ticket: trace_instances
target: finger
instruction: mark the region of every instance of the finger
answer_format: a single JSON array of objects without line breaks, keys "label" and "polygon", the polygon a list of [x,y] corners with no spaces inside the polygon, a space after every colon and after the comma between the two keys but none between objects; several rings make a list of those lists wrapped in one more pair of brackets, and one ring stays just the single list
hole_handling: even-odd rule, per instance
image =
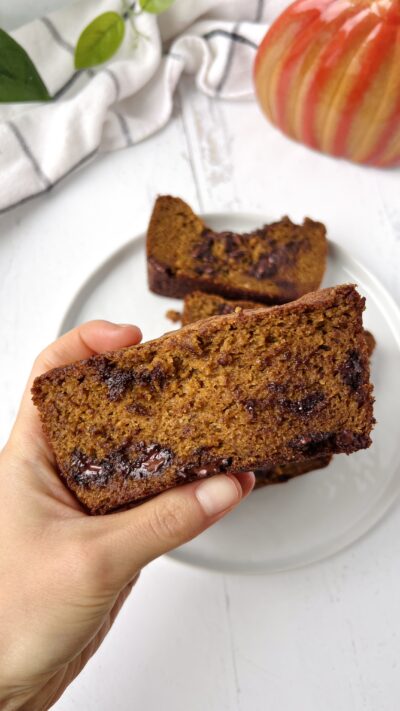
[{"label": "finger", "polygon": [[255,482],[254,474],[250,472],[242,475],[219,475],[172,489],[131,510],[102,517],[89,519],[96,544],[97,551],[102,549],[110,569],[111,585],[122,586],[141,568],[155,558],[183,544],[199,534],[239,504],[251,491]]},{"label": "finger", "polygon": [[93,320],[79,326],[66,333],[42,351],[36,360],[31,375],[31,379],[53,368],[62,366],[91,356],[95,354],[136,344],[140,342],[142,335],[140,330],[137,326],[126,324],[117,324],[103,320]]},{"label": "finger", "polygon": [[34,378],[50,369],[68,364],[77,360],[84,359],[96,354],[106,351],[114,350],[139,343],[141,339],[141,333],[138,327],[131,325],[121,325],[102,320],[88,322],[70,331],[43,350],[36,359],[23,396],[12,436],[14,440],[19,440],[25,444],[27,438],[32,443],[47,450],[47,446],[44,442],[39,418],[31,399],[31,389]]}]

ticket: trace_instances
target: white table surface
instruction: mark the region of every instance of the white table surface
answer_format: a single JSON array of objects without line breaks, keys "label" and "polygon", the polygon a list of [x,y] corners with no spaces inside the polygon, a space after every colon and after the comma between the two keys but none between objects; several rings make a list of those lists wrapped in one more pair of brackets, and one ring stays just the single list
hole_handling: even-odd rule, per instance
[{"label": "white table surface", "polygon": [[[184,567],[164,557],[147,568],[102,647],[54,708],[58,711],[158,711],[395,711],[400,705],[400,507],[398,503],[378,526],[354,546],[325,562],[291,573],[250,577],[217,574]],[[209,100],[194,90],[190,79],[185,79],[177,95],[174,117],[166,129],[143,144],[101,158],[57,187],[53,192],[3,216],[0,221],[0,293],[2,338],[0,352],[0,441],[4,444],[34,355],[54,337],[67,306],[83,280],[106,257],[145,227],[154,198],[159,192],[180,195],[198,210],[254,210],[278,217],[286,213],[296,220],[307,214],[326,223],[331,238],[348,249],[379,277],[400,303],[400,170],[378,171],[331,159],[288,141],[266,123],[255,103],[224,103]],[[8,27],[31,13],[34,3],[17,1],[8,15]],[[140,304],[132,305],[132,321],[141,324]],[[5,0],[0,0],[0,18],[7,16]],[[56,4],[42,1],[41,8]]]}]

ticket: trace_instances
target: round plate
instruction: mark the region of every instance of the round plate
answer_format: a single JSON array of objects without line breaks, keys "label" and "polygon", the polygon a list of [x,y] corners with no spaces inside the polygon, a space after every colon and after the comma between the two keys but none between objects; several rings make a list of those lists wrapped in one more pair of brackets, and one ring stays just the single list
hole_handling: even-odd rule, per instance
[{"label": "round plate", "polygon": [[[375,387],[375,415],[377,420],[371,449],[348,456],[338,454],[327,468],[304,475],[284,484],[267,487],[251,494],[239,508],[196,539],[173,552],[171,556],[180,561],[217,570],[248,573],[281,571],[309,564],[337,552],[363,535],[382,517],[400,490],[400,449],[399,444],[400,400],[395,395],[400,392],[400,314],[393,300],[375,277],[338,246],[330,242],[328,264],[323,287],[348,282],[356,283],[361,293],[367,297],[367,307],[364,319],[365,327],[372,331],[377,341],[377,347],[372,359],[372,377]],[[168,309],[180,310],[183,302],[154,295],[148,290],[145,259],[145,237],[141,235],[134,239],[108,259],[83,285],[64,317],[60,331],[64,332],[81,322],[95,318],[103,318],[122,323],[137,323],[142,329],[146,341],[176,327],[164,316]],[[203,216],[206,223],[217,230],[247,231],[267,222],[265,216],[246,214],[213,214]]]}]

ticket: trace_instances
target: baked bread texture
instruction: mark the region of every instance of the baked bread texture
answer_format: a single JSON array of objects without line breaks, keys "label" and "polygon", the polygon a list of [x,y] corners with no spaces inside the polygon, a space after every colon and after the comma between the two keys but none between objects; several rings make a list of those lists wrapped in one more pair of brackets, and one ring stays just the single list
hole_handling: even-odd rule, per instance
[{"label": "baked bread texture", "polygon": [[[189,294],[184,298],[184,306],[181,320],[183,325],[216,315],[223,315],[234,312],[238,309],[254,309],[264,307],[259,303],[250,301],[228,300],[217,295],[197,291]],[[326,455],[297,463],[293,462],[289,464],[255,470],[256,480],[255,490],[270,484],[282,483],[300,475],[319,469],[328,467],[333,455]],[[369,356],[371,356],[376,344],[375,338],[369,331],[365,331],[365,335]]]},{"label": "baked bread texture", "polygon": [[149,286],[152,291],[165,296],[182,297],[196,289],[221,295],[230,298],[251,299],[268,304],[285,303],[317,289],[320,285],[325,270],[327,250],[326,230],[323,224],[306,218],[302,225],[296,225],[287,217],[246,234],[239,234],[228,231],[216,232],[206,226],[185,202],[178,198],[169,196],[161,196],[156,201],[147,232],[147,257]]},{"label": "baked bread texture", "polygon": [[276,307],[241,311],[196,322],[148,343],[97,356],[51,371],[35,379],[32,391],[46,434],[55,454],[60,475],[85,508],[92,513],[103,513],[141,500],[182,483],[223,472],[237,472],[275,467],[341,452],[350,453],[369,446],[373,417],[372,387],[369,381],[369,358],[362,323],[363,300],[352,285],[343,285],[306,295],[298,301]]},{"label": "baked bread texture", "polygon": [[240,300],[230,300],[215,294],[198,291],[195,291],[188,294],[184,297],[182,317],[182,325],[186,325],[193,322],[213,316],[224,315],[235,312],[236,309],[242,309],[269,308],[259,302]]},{"label": "baked bread texture", "polygon": [[[183,310],[181,318],[182,325],[186,325],[205,318],[218,315],[223,315],[234,312],[238,309],[253,309],[266,307],[259,302],[227,299],[214,294],[196,291],[185,296]],[[369,356],[371,356],[376,346],[376,340],[371,332],[365,330],[365,335]],[[175,318],[175,323],[179,319]]]}]

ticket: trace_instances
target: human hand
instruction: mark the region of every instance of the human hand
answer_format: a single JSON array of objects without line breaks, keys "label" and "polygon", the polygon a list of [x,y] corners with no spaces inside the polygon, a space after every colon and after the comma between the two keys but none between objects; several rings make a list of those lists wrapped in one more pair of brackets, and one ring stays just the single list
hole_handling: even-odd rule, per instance
[{"label": "human hand", "polygon": [[54,457],[43,435],[38,415],[31,401],[30,389],[34,378],[49,369],[101,352],[139,343],[141,336],[139,329],[133,326],[120,326],[104,321],[92,321],[71,331],[46,349],[36,360],[11,436],[0,456],[0,707],[5,711],[17,709],[44,711],[52,706],[94,653],[108,632],[137,578],[141,568],[156,557],[193,538],[235,507],[254,487],[254,474],[220,475],[173,489],[131,510],[96,518],[87,515],[56,474]]}]

